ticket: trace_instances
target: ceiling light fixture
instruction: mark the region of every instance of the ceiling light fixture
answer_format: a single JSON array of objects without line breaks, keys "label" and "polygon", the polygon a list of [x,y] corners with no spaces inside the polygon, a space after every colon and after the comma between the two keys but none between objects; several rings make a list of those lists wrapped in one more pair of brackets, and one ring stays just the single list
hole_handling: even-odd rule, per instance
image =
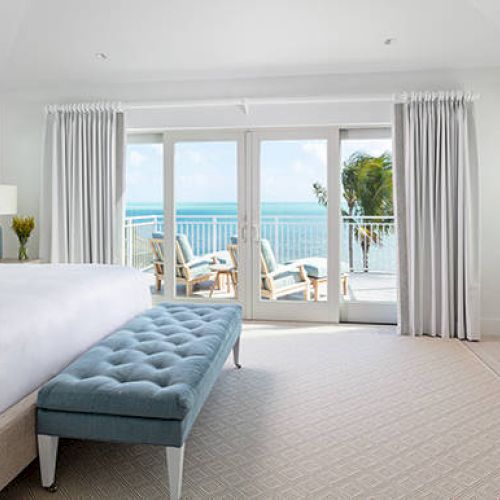
[{"label": "ceiling light fixture", "polygon": [[392,45],[396,42],[396,38],[394,37],[388,37],[384,39],[384,45],[388,46]]},{"label": "ceiling light fixture", "polygon": [[103,60],[107,60],[108,58],[107,54],[103,52],[98,52],[94,54],[97,59]]}]

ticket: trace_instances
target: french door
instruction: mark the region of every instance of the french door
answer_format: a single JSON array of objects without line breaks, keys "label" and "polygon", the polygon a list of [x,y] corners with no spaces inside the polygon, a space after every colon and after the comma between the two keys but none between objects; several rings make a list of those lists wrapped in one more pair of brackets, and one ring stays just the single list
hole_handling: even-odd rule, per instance
[{"label": "french door", "polygon": [[[246,318],[337,322],[339,317],[339,189],[339,134],[336,128],[320,129],[237,131],[210,131],[165,133],[165,153],[164,198],[165,294],[169,300],[230,303],[235,302],[242,304]],[[328,193],[328,204],[319,204],[315,188],[317,183]]]},{"label": "french door", "polygon": [[246,243],[248,232],[248,211],[247,172],[245,160],[245,133],[237,131],[197,131],[190,132],[166,133],[164,141],[165,157],[164,207],[165,233],[164,237],[165,255],[165,283],[164,292],[168,300],[230,303],[237,302],[243,305],[245,318],[252,317],[248,288],[248,279],[245,265],[250,259]]},{"label": "french door", "polygon": [[[339,318],[339,191],[338,187],[339,171],[339,137],[337,129],[314,129],[258,131],[250,133],[250,183],[252,187],[250,219],[251,231],[248,251],[252,258],[248,272],[251,276],[251,291],[253,318],[268,319],[337,322]],[[318,188],[329,195],[323,204],[318,197]]]},{"label": "french door", "polygon": [[[371,215],[367,202],[350,212],[345,172],[361,154],[385,162],[387,158],[382,153],[388,144],[359,136],[359,132],[349,135],[335,127],[320,128],[239,130],[223,131],[212,130],[169,132],[164,133],[164,236],[164,277],[164,294],[168,300],[216,303],[241,303],[247,319],[285,320],[329,322],[394,322],[396,314],[395,287],[395,255],[394,218],[389,215]],[[369,161],[370,168],[378,162]]]}]

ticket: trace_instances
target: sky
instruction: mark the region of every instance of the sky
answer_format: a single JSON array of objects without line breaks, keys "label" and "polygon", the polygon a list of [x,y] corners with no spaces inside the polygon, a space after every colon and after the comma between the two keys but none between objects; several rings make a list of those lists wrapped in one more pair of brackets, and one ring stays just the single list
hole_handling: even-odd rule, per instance
[{"label": "sky", "polygon": [[126,203],[152,203],[150,204],[162,203],[163,169],[163,144],[128,144],[126,158]]},{"label": "sky", "polygon": [[[261,147],[261,198],[263,202],[285,203],[296,202],[317,202],[312,189],[312,184],[317,181],[326,186],[326,173],[327,145],[325,140],[293,140],[291,141],[263,141]],[[175,183],[176,203],[202,202],[213,203],[237,202],[237,144],[231,141],[213,142],[183,142],[175,144]],[[159,144],[128,144],[127,149],[127,203],[146,203],[157,204],[162,202],[163,168],[163,146]],[[346,160],[354,151],[363,150],[376,156],[391,149],[391,139],[378,139],[376,140],[343,140],[341,149],[342,161]]]},{"label": "sky", "polygon": [[183,142],[175,144],[174,158],[175,170],[175,189],[176,203],[201,202],[225,203],[237,201],[237,145],[236,141],[214,142]]}]

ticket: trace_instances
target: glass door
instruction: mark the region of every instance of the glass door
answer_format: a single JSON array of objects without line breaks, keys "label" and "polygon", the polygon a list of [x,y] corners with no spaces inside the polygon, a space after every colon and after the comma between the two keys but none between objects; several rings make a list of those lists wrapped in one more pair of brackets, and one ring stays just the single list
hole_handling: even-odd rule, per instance
[{"label": "glass door", "polygon": [[350,129],[341,131],[341,167],[340,174],[341,196],[341,279],[342,283],[341,304],[341,320],[349,322],[397,323],[397,285],[396,281],[397,253],[396,222],[394,216],[392,174],[392,142],[390,129],[377,129]]},{"label": "glass door", "polygon": [[245,207],[246,196],[240,179],[243,174],[244,148],[242,133],[205,131],[166,134],[166,191],[171,193],[166,204],[165,218],[166,222],[165,243],[170,258],[165,282],[167,296],[173,299],[206,302],[220,302],[245,301],[245,280],[240,269],[240,261],[246,257],[240,247],[242,218],[246,212]]},{"label": "glass door", "polygon": [[124,229],[122,246],[123,252],[123,264],[139,270],[149,277],[154,298],[160,299],[163,288],[162,242],[157,239],[159,234],[162,238],[164,225],[163,182],[164,163],[163,152],[163,134],[130,134],[127,139],[126,158],[126,185]]},{"label": "glass door", "polygon": [[[392,196],[392,143],[389,129],[343,129],[329,128],[280,129],[251,131],[217,131],[167,132],[164,137],[164,220],[157,216],[147,229],[153,237],[163,242],[162,251],[163,292],[168,300],[210,302],[241,302],[246,318],[305,321],[395,323],[397,314],[396,259],[396,238]],[[142,161],[145,152],[136,148],[130,151],[131,161]],[[162,149],[148,144],[149,152],[158,161]],[[131,258],[137,259],[141,256],[136,251]]]},{"label": "glass door", "polygon": [[339,270],[339,202],[338,175],[339,141],[337,129],[300,129],[251,132],[252,196],[251,216],[252,288],[253,317],[257,319],[269,319],[315,321],[338,321],[340,281]]}]

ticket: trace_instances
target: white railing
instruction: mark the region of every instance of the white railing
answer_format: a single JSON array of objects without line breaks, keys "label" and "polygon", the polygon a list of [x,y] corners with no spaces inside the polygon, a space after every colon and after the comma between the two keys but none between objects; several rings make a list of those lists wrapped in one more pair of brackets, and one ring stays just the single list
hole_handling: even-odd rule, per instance
[{"label": "white railing", "polygon": [[[397,247],[394,217],[383,217],[375,216],[353,217],[343,216],[342,221],[341,260],[343,270],[358,272],[381,272],[392,273],[396,272]],[[348,250],[351,244],[352,251]]]},{"label": "white railing", "polygon": [[124,265],[142,270],[146,270],[152,267],[152,263],[153,259],[152,250],[149,240],[155,232],[163,231],[163,217],[154,215],[152,216],[144,216],[126,217],[124,225]]},{"label": "white railing", "polygon": [[[396,243],[394,217],[342,217],[341,256],[343,271],[395,272],[396,260]],[[328,229],[326,217],[314,215],[305,216],[262,216],[261,221],[261,237],[268,239],[273,247],[277,260],[283,262],[314,256],[326,257]],[[177,217],[176,232],[186,234],[193,248],[195,255],[202,255],[225,250],[232,236],[237,236],[237,217],[230,215],[186,215]],[[148,240],[156,233],[162,233],[164,229],[163,217],[157,215],[128,217],[125,221],[125,264],[140,269],[148,269],[152,264],[152,251]],[[368,262],[364,257],[366,247],[368,251]],[[352,251],[348,251],[350,238]]]}]

